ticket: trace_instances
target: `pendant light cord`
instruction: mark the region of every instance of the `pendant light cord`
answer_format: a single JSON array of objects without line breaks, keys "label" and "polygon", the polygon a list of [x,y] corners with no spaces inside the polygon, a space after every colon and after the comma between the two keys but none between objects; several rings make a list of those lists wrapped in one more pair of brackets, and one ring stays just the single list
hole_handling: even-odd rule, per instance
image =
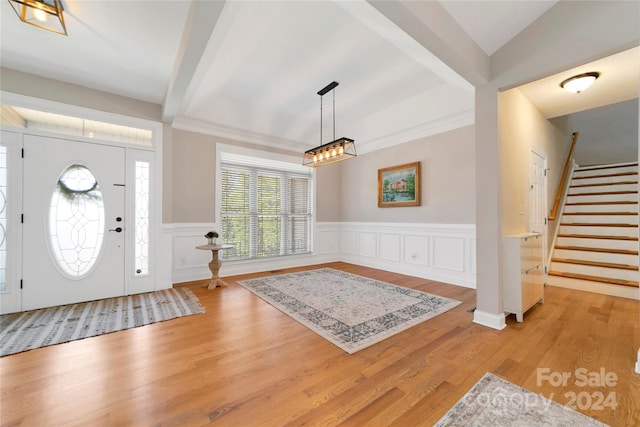
[{"label": "pendant light cord", "polygon": [[336,139],[335,134],[335,88],[332,90],[333,94],[333,141],[337,140]]},{"label": "pendant light cord", "polygon": [[320,110],[321,114],[320,123],[321,127],[320,134],[320,145],[324,144],[323,143],[322,133],[323,131],[323,97],[322,95],[320,96],[321,102],[321,106]]}]

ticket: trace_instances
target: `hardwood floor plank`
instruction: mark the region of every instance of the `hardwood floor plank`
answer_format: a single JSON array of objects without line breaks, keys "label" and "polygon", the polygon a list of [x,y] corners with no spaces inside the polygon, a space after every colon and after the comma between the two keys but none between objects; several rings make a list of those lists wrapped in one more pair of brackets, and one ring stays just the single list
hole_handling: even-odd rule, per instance
[{"label": "hardwood floor plank", "polygon": [[[229,287],[210,290],[201,288],[202,281],[176,285],[190,287],[206,309],[206,313],[0,358],[0,425],[5,426],[298,426],[431,426],[487,372],[492,373],[562,404],[568,403],[567,393],[616,393],[617,409],[577,408],[580,412],[613,426],[640,425],[640,377],[632,372],[640,342],[640,305],[637,301],[553,287],[545,287],[545,301],[527,312],[521,324],[508,315],[506,329],[498,331],[472,323],[476,290],[344,263],[335,263],[287,270],[282,273],[326,266],[460,300],[462,305],[352,355],[346,353],[236,284],[237,280],[257,277],[261,274],[226,277]],[[576,372],[578,368],[597,373],[602,368],[617,375],[615,386],[576,386]],[[540,377],[539,369],[573,375],[566,385],[553,384]]]}]

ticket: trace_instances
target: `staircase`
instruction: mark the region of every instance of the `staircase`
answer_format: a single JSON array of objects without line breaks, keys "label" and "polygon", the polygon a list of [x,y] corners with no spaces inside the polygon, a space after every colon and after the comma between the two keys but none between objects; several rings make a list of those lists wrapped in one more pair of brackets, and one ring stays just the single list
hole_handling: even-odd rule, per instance
[{"label": "staircase", "polygon": [[626,163],[615,165],[603,165],[578,168],[574,171],[564,207],[548,274],[548,285],[564,287],[640,300],[638,240],[639,235],[638,222],[638,163]]}]

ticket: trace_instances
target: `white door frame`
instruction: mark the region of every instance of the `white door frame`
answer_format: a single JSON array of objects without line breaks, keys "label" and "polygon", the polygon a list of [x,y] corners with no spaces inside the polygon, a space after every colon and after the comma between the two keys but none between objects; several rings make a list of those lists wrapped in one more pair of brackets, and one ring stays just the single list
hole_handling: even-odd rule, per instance
[{"label": "white door frame", "polygon": [[[543,263],[543,283],[547,283],[547,273],[546,269],[548,233],[549,226],[548,221],[548,182],[547,178],[548,162],[548,158],[546,152],[542,149],[531,144],[531,154],[529,164],[529,188],[531,189],[533,185],[532,173],[531,172],[533,160],[533,155],[535,155],[542,159],[544,163],[543,180],[543,198],[544,226],[542,234],[543,242],[542,240]],[[530,204],[529,209],[528,227],[532,232],[532,225],[531,214],[534,208],[531,204]],[[531,196],[528,201],[531,203]]]},{"label": "white door frame", "polygon": [[9,132],[2,129],[1,141],[3,146],[7,147],[7,196],[6,261],[5,276],[6,292],[0,292],[0,314],[11,312],[19,310],[22,304],[21,280],[22,276],[22,229],[21,222],[22,200],[22,164],[21,160],[22,140],[22,135],[15,132]]}]

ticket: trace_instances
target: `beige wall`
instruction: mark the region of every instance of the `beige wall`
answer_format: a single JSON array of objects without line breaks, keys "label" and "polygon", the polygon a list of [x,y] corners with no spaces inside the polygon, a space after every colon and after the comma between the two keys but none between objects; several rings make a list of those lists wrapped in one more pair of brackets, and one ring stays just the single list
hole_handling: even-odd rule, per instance
[{"label": "beige wall", "polygon": [[[473,125],[428,137],[358,156],[358,157],[326,168],[326,172],[321,167],[317,174],[318,205],[325,203],[331,192],[322,195],[323,189],[335,187],[337,174],[332,171],[338,166],[340,176],[338,184],[341,194],[341,215],[337,217],[318,210],[318,221],[337,220],[352,222],[390,222],[471,224],[475,222],[474,145],[474,134]],[[377,208],[377,189],[378,169],[417,161],[421,162],[421,206],[411,207]]]},{"label": "beige wall", "polygon": [[215,222],[215,207],[216,145],[213,137],[205,135],[173,129],[172,156],[172,180],[171,185],[173,201],[172,218],[174,223],[182,223]]},{"label": "beige wall", "polygon": [[341,221],[343,208],[341,195],[346,185],[342,178],[342,166],[348,163],[357,161],[358,158],[317,168],[316,170],[315,181],[315,203],[316,221],[329,222],[337,222]]},{"label": "beige wall", "polygon": [[[349,221],[360,222],[452,223],[461,224],[473,223],[475,218],[474,159],[473,127],[471,126],[358,156],[354,159],[316,169],[316,220],[323,222]],[[172,206],[169,212],[165,212],[165,218],[170,217],[173,223],[215,222],[216,172],[216,143],[221,143],[248,147],[265,151],[275,151],[268,148],[186,131],[173,129],[170,150],[165,146],[165,156],[172,156],[169,162],[165,157],[165,194],[171,192]],[[377,171],[381,168],[420,160],[422,169],[422,205],[418,207],[392,208],[377,208]]]},{"label": "beige wall", "polygon": [[547,156],[547,167],[549,168],[547,180],[547,203],[550,210],[571,143],[571,129],[566,128],[566,122],[559,121],[551,122],[544,117],[517,88],[500,93],[499,98],[499,131],[501,162],[501,176],[510,178],[501,180],[501,190],[502,234],[513,234],[531,231],[529,225],[530,203],[529,199],[530,161],[532,147],[540,148]]},{"label": "beige wall", "polygon": [[[263,151],[294,155],[299,154],[302,160],[302,153],[294,153],[265,146],[245,143],[228,139],[177,129],[172,129],[170,142],[165,137],[165,156],[171,156],[170,160],[165,159],[164,177],[165,193],[171,193],[172,202],[170,212],[165,212],[164,222],[179,223],[196,223],[215,222],[215,204],[217,187],[216,180],[216,147],[218,143]],[[171,149],[166,148],[171,144]]]}]

